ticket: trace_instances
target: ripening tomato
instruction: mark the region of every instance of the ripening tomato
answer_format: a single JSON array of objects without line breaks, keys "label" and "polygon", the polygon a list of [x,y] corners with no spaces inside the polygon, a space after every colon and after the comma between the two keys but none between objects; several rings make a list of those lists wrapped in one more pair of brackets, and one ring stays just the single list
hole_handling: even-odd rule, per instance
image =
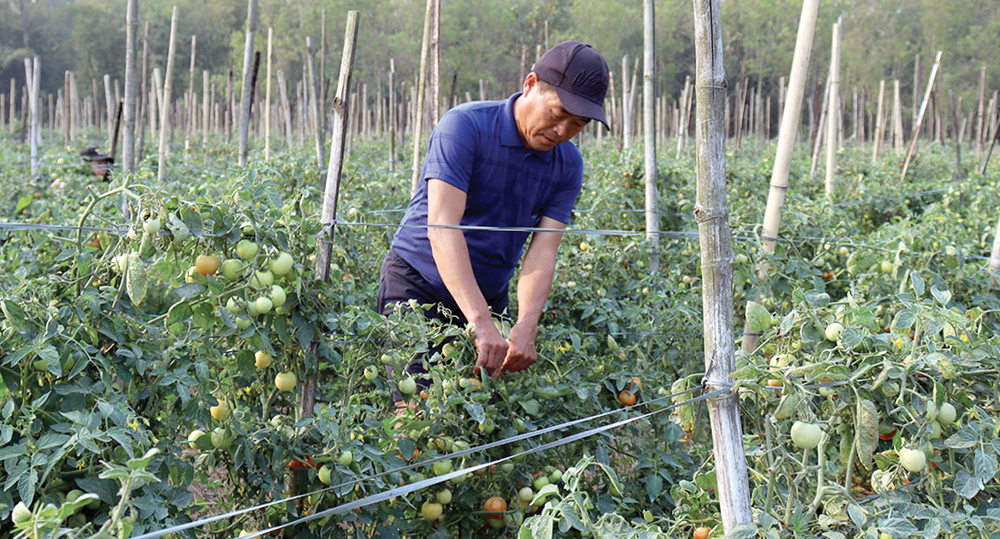
[{"label": "ripening tomato", "polygon": [[487,518],[503,518],[503,514],[507,508],[507,502],[501,497],[495,496],[488,499],[484,504],[484,510],[487,514]]},{"label": "ripening tomato", "polygon": [[623,390],[619,393],[618,398],[619,402],[624,406],[633,406],[637,403],[637,398],[635,394],[628,390]]}]

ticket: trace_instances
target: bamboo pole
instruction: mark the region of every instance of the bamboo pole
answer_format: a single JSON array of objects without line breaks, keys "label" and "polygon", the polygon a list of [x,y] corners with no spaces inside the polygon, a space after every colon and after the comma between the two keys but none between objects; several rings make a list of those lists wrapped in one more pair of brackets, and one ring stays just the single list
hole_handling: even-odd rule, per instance
[{"label": "bamboo pole", "polygon": [[[326,173],[321,220],[324,235],[318,240],[315,271],[317,280],[329,282],[329,271],[342,170],[348,118],[350,87],[354,63],[357,34],[358,11],[349,11],[347,20],[339,79],[336,94],[333,100],[333,127],[330,151],[330,158]],[[319,359],[317,342],[311,344],[314,360],[312,376],[306,378],[303,389],[300,411],[302,417],[312,417],[315,404],[318,381]]]},{"label": "bamboo pole", "polygon": [[243,66],[240,108],[239,144],[238,151],[238,166],[242,168],[246,167],[249,147],[249,128],[252,98],[253,80],[254,38],[258,22],[257,11],[258,0],[248,0],[248,9]]},{"label": "bamboo pole", "polygon": [[[677,125],[677,135],[675,159],[680,159],[681,153],[684,147],[684,143],[687,136],[687,123],[685,115],[687,112],[687,106],[681,105],[678,109],[679,111]],[[688,101],[688,96],[691,92],[690,77],[686,75],[680,98],[680,103],[686,104]]]},{"label": "bamboo pole", "polygon": [[326,31],[327,27],[326,18],[326,10],[324,7],[321,11],[320,48],[318,78],[316,82],[317,86],[317,97],[319,101],[317,108],[321,115],[319,124],[323,132],[323,138],[321,138],[321,146],[325,147],[325,137],[327,126],[327,110],[326,59],[327,42]]},{"label": "bamboo pole", "polygon": [[[70,73],[67,69],[64,73],[63,98],[61,105],[62,110],[63,122],[62,126],[64,134],[64,143],[68,146],[71,142],[71,135],[70,108],[71,104],[70,99]],[[5,96],[0,94],[0,126],[4,125],[3,117],[4,109],[2,100]]]},{"label": "bamboo pole", "polygon": [[107,120],[108,142],[106,147],[110,148],[112,144],[113,128],[115,108],[115,102],[111,85],[110,74],[105,74],[103,77],[104,88],[105,92],[106,110]]},{"label": "bamboo pole", "polygon": [[440,84],[440,8],[441,0],[433,0],[432,6],[431,30],[429,55],[430,65],[430,83],[428,100],[430,104],[430,126],[432,130],[437,125],[440,115],[440,97],[441,93]]},{"label": "bamboo pole", "polygon": [[389,139],[389,171],[395,171],[396,165],[396,151],[397,121],[395,79],[395,68],[394,59],[390,58],[388,78],[389,96],[388,117]]},{"label": "bamboo pole", "polygon": [[196,51],[197,40],[196,35],[191,35],[191,45],[189,71],[189,82],[187,94],[186,113],[184,149],[187,153],[190,149],[190,137],[194,122],[195,112],[194,75],[195,71]]},{"label": "bamboo pole", "polygon": [[268,26],[267,51],[266,78],[265,89],[264,135],[265,143],[264,161],[269,161],[270,156],[271,138],[271,76],[273,49],[272,47],[273,37],[273,28]]},{"label": "bamboo pole", "polygon": [[835,189],[835,179],[837,158],[839,118],[839,79],[840,69],[839,62],[840,48],[839,44],[840,38],[840,22],[833,24],[832,34],[830,73],[830,85],[829,98],[827,103],[828,109],[828,118],[825,187],[826,194],[828,201],[832,203]]},{"label": "bamboo pole", "polygon": [[133,175],[135,168],[135,137],[138,102],[137,95],[138,91],[136,64],[137,43],[136,38],[139,22],[139,5],[138,0],[128,0],[126,12],[126,46],[125,69],[125,92],[124,115],[125,130],[123,136],[123,172],[125,176]]},{"label": "bamboo pole", "polygon": [[659,223],[656,156],[655,108],[655,38],[654,17],[655,9],[653,0],[643,0],[644,39],[643,56],[643,101],[644,155],[645,197],[645,214],[646,238],[651,247],[650,264],[650,272],[655,274],[659,269]]},{"label": "bamboo pole", "polygon": [[956,175],[955,179],[959,181],[963,179],[963,172],[961,158],[961,133],[964,128],[964,118],[961,118],[961,99],[956,100],[956,96],[954,90],[950,90],[950,95],[953,112],[954,132],[953,136],[956,154]]},{"label": "bamboo pole", "polygon": [[[698,223],[703,285],[705,391],[732,388],[731,372],[734,356],[732,333],[733,299],[732,272],[732,239],[728,219],[728,206],[726,195],[725,128],[724,124],[725,78],[722,55],[722,30],[720,22],[720,0],[694,0],[695,45],[697,62],[696,83],[697,190],[695,216]],[[735,526],[752,521],[746,458],[743,446],[737,394],[731,392],[708,401],[717,476],[717,488],[724,531],[728,532]]]},{"label": "bamboo pole", "polygon": [[158,181],[163,182],[166,178],[166,160],[170,120],[170,109],[172,85],[172,80],[177,24],[179,13],[178,7],[174,5],[172,11],[166,70],[164,76],[163,96],[160,101],[159,144],[158,153]]},{"label": "bamboo pole", "polygon": [[983,132],[985,112],[986,70],[986,66],[982,65],[980,72],[980,79],[977,114],[975,137],[975,158],[978,159],[981,157],[982,146],[984,133]]},{"label": "bamboo pole", "polygon": [[884,133],[885,124],[884,119],[884,104],[885,80],[880,80],[879,91],[877,107],[875,132],[873,136],[873,147],[871,164],[876,165]]},{"label": "bamboo pole", "polygon": [[942,51],[938,51],[933,65],[924,97],[920,107],[912,133],[912,139],[904,161],[899,181],[900,185],[905,178],[911,160],[916,148],[920,130],[930,97],[935,86],[935,79],[940,67]]},{"label": "bamboo pole", "polygon": [[893,84],[893,107],[892,114],[893,136],[893,145],[896,156],[899,157],[902,155],[903,145],[902,110],[900,88],[900,82],[897,78]]},{"label": "bamboo pole", "polygon": [[162,105],[162,80],[159,68],[154,68],[152,73],[153,77],[153,84],[149,91],[149,99],[150,105],[149,118],[150,134],[151,138],[159,139],[158,121]]},{"label": "bamboo pole", "polygon": [[818,165],[819,153],[825,139],[825,131],[828,120],[828,104],[830,84],[829,73],[828,74],[822,100],[819,105],[820,113],[818,124],[816,126],[816,131],[812,154],[812,163],[810,171],[810,180],[814,179]]},{"label": "bamboo pole", "polygon": [[995,233],[994,240],[989,261],[989,270],[993,273],[1000,273],[1000,220],[998,220]]},{"label": "bamboo pole", "polygon": [[28,121],[30,124],[29,132],[30,146],[30,171],[32,178],[38,178],[38,169],[39,165],[38,158],[39,125],[39,110],[40,62],[37,56],[33,58],[24,58],[26,77],[25,95],[27,96],[28,110]]},{"label": "bamboo pole", "polygon": [[412,134],[413,143],[411,180],[411,196],[416,193],[418,182],[420,178],[420,152],[423,123],[424,93],[425,93],[426,77],[429,49],[431,17],[434,0],[426,0],[424,30],[421,49],[421,56],[415,100],[415,119]]},{"label": "bamboo pole", "polygon": [[140,162],[144,154],[145,135],[144,120],[144,115],[155,116],[155,109],[151,107],[149,98],[148,69],[148,49],[150,26],[150,21],[145,22],[142,41],[142,55],[141,78],[139,93],[139,111],[137,115],[137,121],[139,125],[138,142],[138,146],[136,156],[136,162]]},{"label": "bamboo pole", "polygon": [[[790,168],[796,140],[800,128],[802,107],[806,86],[820,0],[805,0],[802,7],[787,92],[783,108],[775,158],[769,190],[761,235],[764,252],[769,255],[775,252],[779,235],[781,215],[788,187]],[[759,333],[754,333],[747,322],[745,322],[741,350],[750,354],[757,348]],[[762,262],[757,269],[759,277],[764,282],[767,278],[771,268],[766,262]]]},{"label": "bamboo pole", "polygon": [[318,104],[319,98],[319,91],[316,86],[316,82],[314,74],[313,47],[311,36],[306,36],[306,42],[307,54],[306,58],[308,79],[307,86],[308,95],[306,99],[309,103],[315,134],[315,156],[317,160],[317,166],[322,171],[325,161],[323,142],[323,133],[322,122]]},{"label": "bamboo pole", "polygon": [[629,106],[631,102],[630,95],[633,89],[628,85],[629,67],[629,57],[626,53],[622,58],[622,104],[621,109],[622,145],[623,149],[631,149],[631,110]]},{"label": "bamboo pole", "polygon": [[202,69],[202,118],[201,122],[202,140],[202,144],[205,145],[208,143],[208,137],[211,130],[211,116],[213,99],[210,84],[210,72],[206,69]]}]

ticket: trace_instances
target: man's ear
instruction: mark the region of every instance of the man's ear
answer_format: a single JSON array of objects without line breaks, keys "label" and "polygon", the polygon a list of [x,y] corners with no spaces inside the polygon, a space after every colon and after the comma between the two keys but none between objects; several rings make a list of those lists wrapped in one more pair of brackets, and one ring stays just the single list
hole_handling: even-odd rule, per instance
[{"label": "man's ear", "polygon": [[538,80],[537,74],[533,72],[529,72],[525,79],[523,83],[522,92],[525,94],[527,94],[532,90],[536,89]]}]

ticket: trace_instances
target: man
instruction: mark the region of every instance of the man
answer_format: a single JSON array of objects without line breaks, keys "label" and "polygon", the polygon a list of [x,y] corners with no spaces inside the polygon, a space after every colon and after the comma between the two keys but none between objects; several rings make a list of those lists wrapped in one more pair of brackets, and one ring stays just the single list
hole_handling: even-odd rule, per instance
[{"label": "man", "polygon": [[80,152],[80,154],[84,161],[89,163],[91,172],[97,177],[104,181],[110,181],[110,170],[114,162],[114,158],[105,154],[101,151],[94,147],[89,147]]},{"label": "man", "polygon": [[[427,315],[461,325],[471,322],[478,366],[495,376],[525,369],[536,361],[535,339],[539,320],[552,283],[561,232],[535,232],[525,254],[518,282],[517,321],[506,340],[492,322],[491,313],[502,313],[508,306],[508,286],[530,232],[445,228],[451,226],[519,227],[564,230],[581,187],[583,166],[580,151],[570,142],[593,118],[608,126],[602,107],[610,77],[605,59],[589,45],[569,40],[550,49],[539,59],[523,83],[522,90],[504,101],[466,103],[447,112],[432,133],[418,186],[380,271],[378,309],[386,315],[395,303],[411,299],[444,307],[451,315],[450,320],[440,309]],[[411,375],[424,371],[419,360],[408,367]]]}]

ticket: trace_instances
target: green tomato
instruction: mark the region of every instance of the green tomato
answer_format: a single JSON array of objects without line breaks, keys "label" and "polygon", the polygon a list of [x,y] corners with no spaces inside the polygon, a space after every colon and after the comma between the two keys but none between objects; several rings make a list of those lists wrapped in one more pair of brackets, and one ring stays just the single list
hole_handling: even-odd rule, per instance
[{"label": "green tomato", "polygon": [[412,378],[408,377],[398,382],[398,389],[401,394],[407,395],[411,395],[415,393],[417,386],[416,381]]},{"label": "green tomato", "polygon": [[424,520],[429,521],[435,521],[439,519],[443,512],[443,507],[441,503],[425,502],[421,508],[421,514]]},{"label": "green tomato", "polygon": [[274,283],[274,275],[269,269],[264,271],[256,271],[254,276],[251,278],[249,283],[251,287],[257,289],[269,287]]},{"label": "green tomato", "polygon": [[239,260],[233,259],[227,259],[222,263],[221,268],[222,274],[226,279],[231,281],[236,279],[243,268],[243,264]]},{"label": "green tomato", "polygon": [[260,297],[255,301],[255,305],[256,309],[259,314],[266,314],[270,312],[273,305],[272,300],[266,297]]},{"label": "green tomato", "polygon": [[236,324],[238,329],[243,330],[247,329],[252,325],[252,321],[249,317],[245,316],[239,316],[236,320]]},{"label": "green tomato", "polygon": [[844,326],[838,322],[833,322],[827,326],[825,330],[824,335],[826,339],[833,342],[837,342],[840,338],[844,330]]},{"label": "green tomato", "polygon": [[882,272],[887,274],[892,273],[893,269],[893,263],[887,260],[886,261],[882,261],[880,265],[880,268]]},{"label": "green tomato", "polygon": [[354,462],[353,455],[352,451],[348,450],[342,452],[337,458],[338,463],[343,466],[350,466]]},{"label": "green tomato", "polygon": [[328,466],[324,465],[317,471],[317,476],[321,483],[328,485],[332,484],[331,483],[331,470]]},{"label": "green tomato", "polygon": [[944,402],[938,411],[937,420],[941,425],[948,425],[954,422],[957,418],[957,412],[954,406],[948,402]]},{"label": "green tomato", "polygon": [[270,261],[268,266],[275,276],[282,276],[288,273],[293,268],[294,261],[291,255],[286,252],[281,252],[276,258]]},{"label": "green tomato", "polygon": [[275,308],[281,307],[285,304],[286,300],[286,293],[284,289],[279,285],[273,285],[271,288],[271,293],[270,300]]},{"label": "green tomato", "polygon": [[803,449],[812,449],[818,446],[822,436],[822,431],[818,425],[812,423],[808,423],[800,421],[796,421],[791,428],[791,438],[796,447]]},{"label": "green tomato", "polygon": [[378,373],[376,367],[370,366],[365,368],[364,373],[364,378],[369,381],[374,381],[378,377]]},{"label": "green tomato", "polygon": [[452,492],[447,489],[443,489],[445,490],[439,491],[436,495],[436,501],[440,504],[445,505],[451,502],[453,498]]},{"label": "green tomato", "polygon": [[433,464],[433,470],[436,476],[444,475],[451,472],[453,468],[452,463],[447,460],[442,461],[438,461]]},{"label": "green tomato", "polygon": [[518,492],[518,496],[521,501],[525,503],[531,502],[534,497],[534,492],[531,487],[526,486],[521,488]]},{"label": "green tomato", "polygon": [[937,417],[938,411],[936,403],[932,400],[927,400],[926,403],[925,417],[930,421],[934,421]]},{"label": "green tomato", "polygon": [[258,246],[255,242],[244,239],[238,242],[237,247],[237,253],[243,260],[250,260],[254,258],[258,251]]},{"label": "green tomato", "polygon": [[235,297],[231,297],[227,302],[225,307],[228,312],[234,315],[241,314],[244,310],[243,308]]},{"label": "green tomato", "polygon": [[550,484],[550,480],[548,476],[542,475],[534,479],[533,484],[534,489],[537,491]]},{"label": "green tomato", "polygon": [[143,224],[143,230],[147,233],[151,235],[159,233],[162,228],[162,222],[157,218],[148,218]]},{"label": "green tomato", "polygon": [[918,449],[903,448],[899,452],[899,457],[901,465],[907,470],[911,472],[918,472],[923,470],[926,465],[926,456],[922,450]]}]

